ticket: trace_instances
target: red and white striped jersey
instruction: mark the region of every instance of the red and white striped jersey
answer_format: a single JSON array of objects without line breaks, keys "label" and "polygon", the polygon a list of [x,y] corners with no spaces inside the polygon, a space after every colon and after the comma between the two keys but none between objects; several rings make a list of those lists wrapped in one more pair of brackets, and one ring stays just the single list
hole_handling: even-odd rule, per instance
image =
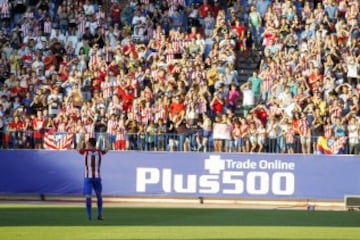
[{"label": "red and white striped jersey", "polygon": [[175,38],[174,40],[173,38],[172,46],[174,50],[174,53],[180,53],[181,51],[181,47],[180,40],[179,38]]},{"label": "red and white striped jersey", "polygon": [[157,30],[153,31],[153,37],[156,42],[160,42],[161,40],[162,33],[161,29],[159,30]]},{"label": "red and white striped jersey", "polygon": [[183,53],[186,49],[188,44],[187,45],[187,40],[185,39],[181,39],[179,43],[180,48]]},{"label": "red and white striped jersey", "polygon": [[96,54],[92,54],[92,56],[90,58],[90,64],[95,67],[98,66],[98,62],[99,62],[98,58]]},{"label": "red and white striped jersey", "polygon": [[175,53],[173,49],[169,49],[167,50],[167,54],[166,58],[167,62],[169,62],[174,59],[174,53]]},{"label": "red and white striped jersey", "polygon": [[102,155],[106,154],[106,152],[101,150],[95,149],[82,149],[78,152],[82,155],[84,155],[85,174],[85,178],[99,178],[101,177],[100,172],[101,163],[102,159]]},{"label": "red and white striped jersey", "polygon": [[167,113],[165,107],[161,105],[160,105],[156,107],[154,119],[155,121],[156,122],[162,119],[163,120],[165,120],[167,116]]},{"label": "red and white striped jersey", "polygon": [[95,136],[95,127],[93,123],[88,124],[84,125],[84,126],[86,130],[86,134],[87,138],[86,139],[90,138]]},{"label": "red and white striped jersey", "polygon": [[61,122],[57,124],[57,130],[56,128],[57,132],[66,132],[67,130],[66,126],[66,122],[62,121]]},{"label": "red and white striped jersey", "polygon": [[101,84],[101,88],[103,93],[103,97],[107,99],[108,98],[110,98],[113,94],[113,84],[110,82],[102,82]]},{"label": "red and white striped jersey", "polygon": [[1,12],[0,10],[1,15],[1,19],[10,18],[10,6],[8,2],[8,0],[4,0],[1,4],[0,2],[0,6]]},{"label": "red and white striped jersey", "polygon": [[294,143],[295,130],[292,128],[288,128],[285,136],[286,142],[287,144],[291,144]]},{"label": "red and white striped jersey", "polygon": [[118,126],[116,134],[116,140],[126,140],[126,131],[125,127],[122,126]]},{"label": "red and white striped jersey", "polygon": [[271,89],[272,84],[273,80],[272,82],[273,78],[272,80],[271,75],[270,73],[263,72],[259,74],[259,77],[262,78],[263,82],[263,86],[266,91],[267,89],[267,91]]},{"label": "red and white striped jersey", "polygon": [[43,23],[44,27],[43,32],[46,34],[51,34],[52,29],[52,25],[51,21],[46,21]]},{"label": "red and white striped jersey", "polygon": [[199,113],[202,114],[202,113],[206,113],[207,111],[207,104],[206,100],[201,99],[201,100],[198,101],[196,105],[197,108]]},{"label": "red and white striped jersey", "polygon": [[310,136],[310,132],[311,134],[310,129],[311,131],[309,123],[307,119],[301,119],[300,122],[299,126],[300,130],[300,135],[303,136]]},{"label": "red and white striped jersey", "polygon": [[85,33],[86,23],[86,21],[84,20],[80,20],[82,21],[79,21],[78,25],[78,29],[80,33]]},{"label": "red and white striped jersey", "polygon": [[112,135],[116,135],[117,130],[118,126],[118,121],[114,120],[109,119],[111,120],[108,121],[107,128],[107,133],[111,134]]},{"label": "red and white striped jersey", "polygon": [[143,110],[142,108],[141,114],[141,118],[142,118],[141,122],[145,125],[147,125],[150,121],[154,120],[153,117],[154,117],[153,114],[153,110],[150,108],[144,108]]},{"label": "red and white striped jersey", "polygon": [[30,23],[23,22],[25,23],[21,24],[21,31],[22,31],[24,36],[28,35],[29,32],[32,32],[30,30],[32,27]]}]

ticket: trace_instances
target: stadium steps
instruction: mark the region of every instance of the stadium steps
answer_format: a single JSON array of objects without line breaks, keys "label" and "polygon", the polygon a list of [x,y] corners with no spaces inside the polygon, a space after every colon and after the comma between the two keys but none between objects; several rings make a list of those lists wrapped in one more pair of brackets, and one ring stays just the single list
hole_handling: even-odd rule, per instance
[{"label": "stadium steps", "polygon": [[[263,56],[263,51],[261,50],[256,50],[254,51],[253,51],[249,54],[244,54],[240,52],[238,54],[237,63],[236,67],[238,72],[239,79],[239,83],[240,85],[244,84],[253,73],[254,71],[258,71],[259,69],[260,62]],[[235,109],[234,114],[238,116],[245,116],[248,110],[242,106],[242,99],[240,99],[237,104]]]}]

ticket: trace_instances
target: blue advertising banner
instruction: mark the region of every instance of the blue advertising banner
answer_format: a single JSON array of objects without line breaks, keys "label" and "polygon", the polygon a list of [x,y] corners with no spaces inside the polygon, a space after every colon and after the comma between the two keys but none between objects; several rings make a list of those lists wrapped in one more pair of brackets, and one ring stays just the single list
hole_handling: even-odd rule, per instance
[{"label": "blue advertising banner", "polygon": [[[360,160],[359,156],[319,155],[288,155],[282,154],[196,153],[160,152],[117,152],[113,151],[104,156],[101,173],[103,181],[104,195],[141,196],[176,196],[249,198],[278,199],[282,198],[291,199],[328,199],[341,200],[346,195],[360,194]],[[0,154],[0,193],[78,194],[82,193],[84,169],[82,156],[75,151],[2,150]]]}]

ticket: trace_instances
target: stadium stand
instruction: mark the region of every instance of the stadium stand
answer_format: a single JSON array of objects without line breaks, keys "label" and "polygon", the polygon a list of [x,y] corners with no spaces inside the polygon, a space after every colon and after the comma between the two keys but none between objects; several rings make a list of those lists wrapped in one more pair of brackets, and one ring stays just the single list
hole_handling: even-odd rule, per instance
[{"label": "stadium stand", "polygon": [[16,1],[0,0],[1,25],[0,38],[1,59],[0,68],[0,144],[2,148],[49,148],[61,149],[74,148],[81,138],[97,137],[99,146],[105,137],[109,138],[113,150],[264,152],[291,153],[336,153],[359,154],[359,2],[355,0],[292,1],[246,0],[176,0],[160,1],[144,0],[64,1],[46,0],[36,1],[24,0]]}]

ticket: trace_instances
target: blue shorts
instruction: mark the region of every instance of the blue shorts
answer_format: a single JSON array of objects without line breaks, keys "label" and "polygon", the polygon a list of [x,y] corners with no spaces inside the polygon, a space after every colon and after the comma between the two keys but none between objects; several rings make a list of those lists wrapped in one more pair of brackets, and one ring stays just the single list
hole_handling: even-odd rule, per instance
[{"label": "blue shorts", "polygon": [[83,191],[84,195],[89,196],[93,195],[92,194],[92,193],[93,188],[97,196],[101,195],[102,191],[102,187],[101,178],[84,178],[84,187]]},{"label": "blue shorts", "polygon": [[212,132],[213,131],[203,130],[203,137],[209,138],[211,136]]},{"label": "blue shorts", "polygon": [[114,135],[110,134],[109,137],[109,141],[112,145],[113,142],[114,144],[116,140],[116,135]]}]

